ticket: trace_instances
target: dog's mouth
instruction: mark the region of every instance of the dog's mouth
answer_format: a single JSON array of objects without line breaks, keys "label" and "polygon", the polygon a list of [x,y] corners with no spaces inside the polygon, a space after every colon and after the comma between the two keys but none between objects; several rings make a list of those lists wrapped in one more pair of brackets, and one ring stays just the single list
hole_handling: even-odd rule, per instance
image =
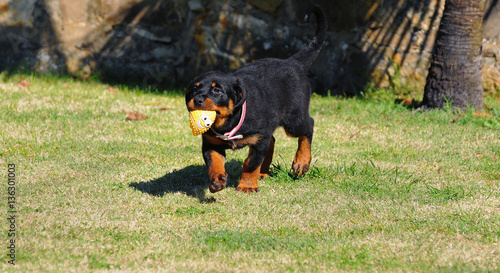
[{"label": "dog's mouth", "polygon": [[216,105],[212,102],[211,101],[207,102],[207,101],[204,102],[200,105],[195,105],[193,99],[192,99],[187,103],[187,107],[188,111],[202,110],[203,111],[214,111],[216,112],[216,116],[219,117],[221,116],[221,108],[223,108]]},{"label": "dog's mouth", "polygon": [[233,111],[231,102],[229,107],[220,106],[214,103],[210,98],[206,99],[203,103],[199,104],[195,104],[194,102],[194,98],[192,98],[192,99],[188,101],[187,106],[188,111],[200,110],[205,111],[215,111],[216,115],[215,120],[212,126],[219,127],[223,124],[224,124],[226,119],[230,117]]},{"label": "dog's mouth", "polygon": [[221,112],[218,110],[213,109],[205,107],[192,107],[189,105],[187,106],[188,112],[199,110],[204,111],[214,111],[216,112],[216,116],[219,117],[221,116]]}]

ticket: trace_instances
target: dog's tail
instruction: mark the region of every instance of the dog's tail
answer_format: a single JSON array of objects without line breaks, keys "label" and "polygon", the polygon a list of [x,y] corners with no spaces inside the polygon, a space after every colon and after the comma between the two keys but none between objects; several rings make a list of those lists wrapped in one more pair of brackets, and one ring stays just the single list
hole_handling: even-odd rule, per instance
[{"label": "dog's tail", "polygon": [[304,17],[304,21],[308,22],[310,18],[312,13],[314,13],[317,19],[316,34],[307,46],[303,49],[291,57],[292,58],[302,63],[308,68],[317,57],[324,42],[326,35],[327,27],[327,23],[326,16],[322,8],[318,4],[314,4],[309,6]]}]

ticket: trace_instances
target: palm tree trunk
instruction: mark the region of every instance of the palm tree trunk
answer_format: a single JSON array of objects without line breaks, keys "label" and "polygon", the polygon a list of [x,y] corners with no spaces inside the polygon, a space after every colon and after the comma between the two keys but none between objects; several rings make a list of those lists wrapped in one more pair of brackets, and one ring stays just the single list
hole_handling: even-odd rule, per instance
[{"label": "palm tree trunk", "polygon": [[427,78],[422,105],[431,108],[441,108],[449,102],[455,107],[465,109],[471,106],[477,109],[482,108],[483,90],[481,83],[481,58],[482,24],[486,0],[447,0],[433,50],[432,59]]}]

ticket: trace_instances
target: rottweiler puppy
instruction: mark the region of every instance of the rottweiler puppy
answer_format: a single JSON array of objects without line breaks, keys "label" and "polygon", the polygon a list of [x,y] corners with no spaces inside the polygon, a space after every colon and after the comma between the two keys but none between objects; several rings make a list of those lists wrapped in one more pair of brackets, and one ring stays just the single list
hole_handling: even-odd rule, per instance
[{"label": "rottweiler puppy", "polygon": [[202,151],[210,179],[209,188],[212,193],[222,190],[226,185],[228,177],[224,167],[226,154],[225,149],[238,149],[249,145],[249,153],[243,165],[242,174],[236,190],[243,192],[258,192],[258,178],[267,176],[273,155],[275,141],[273,134],[277,127],[283,127],[287,135],[298,138],[298,148],[292,164],[292,170],[297,175],[303,175],[308,171],[311,160],[311,147],[313,136],[314,121],[309,115],[309,104],[311,93],[311,88],[306,74],[308,69],[317,56],[325,39],[327,28],[326,15],[319,5],[314,4],[308,8],[304,20],[308,21],[312,13],[316,15],[317,21],[316,34],[305,48],[287,59],[266,58],[254,62],[236,71],[231,75],[218,71],[211,71],[196,77],[188,86],[185,97],[188,110],[202,110],[217,111],[216,119],[210,130],[202,135]]}]

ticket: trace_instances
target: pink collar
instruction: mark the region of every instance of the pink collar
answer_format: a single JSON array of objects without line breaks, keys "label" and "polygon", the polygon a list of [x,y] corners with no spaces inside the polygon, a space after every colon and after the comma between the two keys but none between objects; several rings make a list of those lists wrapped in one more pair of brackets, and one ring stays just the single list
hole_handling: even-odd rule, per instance
[{"label": "pink collar", "polygon": [[239,123],[238,124],[238,125],[229,132],[222,134],[224,135],[218,134],[216,134],[217,137],[223,140],[228,141],[232,140],[239,139],[243,138],[243,135],[235,135],[242,125],[246,115],[246,100],[242,105],[242,111]]}]

